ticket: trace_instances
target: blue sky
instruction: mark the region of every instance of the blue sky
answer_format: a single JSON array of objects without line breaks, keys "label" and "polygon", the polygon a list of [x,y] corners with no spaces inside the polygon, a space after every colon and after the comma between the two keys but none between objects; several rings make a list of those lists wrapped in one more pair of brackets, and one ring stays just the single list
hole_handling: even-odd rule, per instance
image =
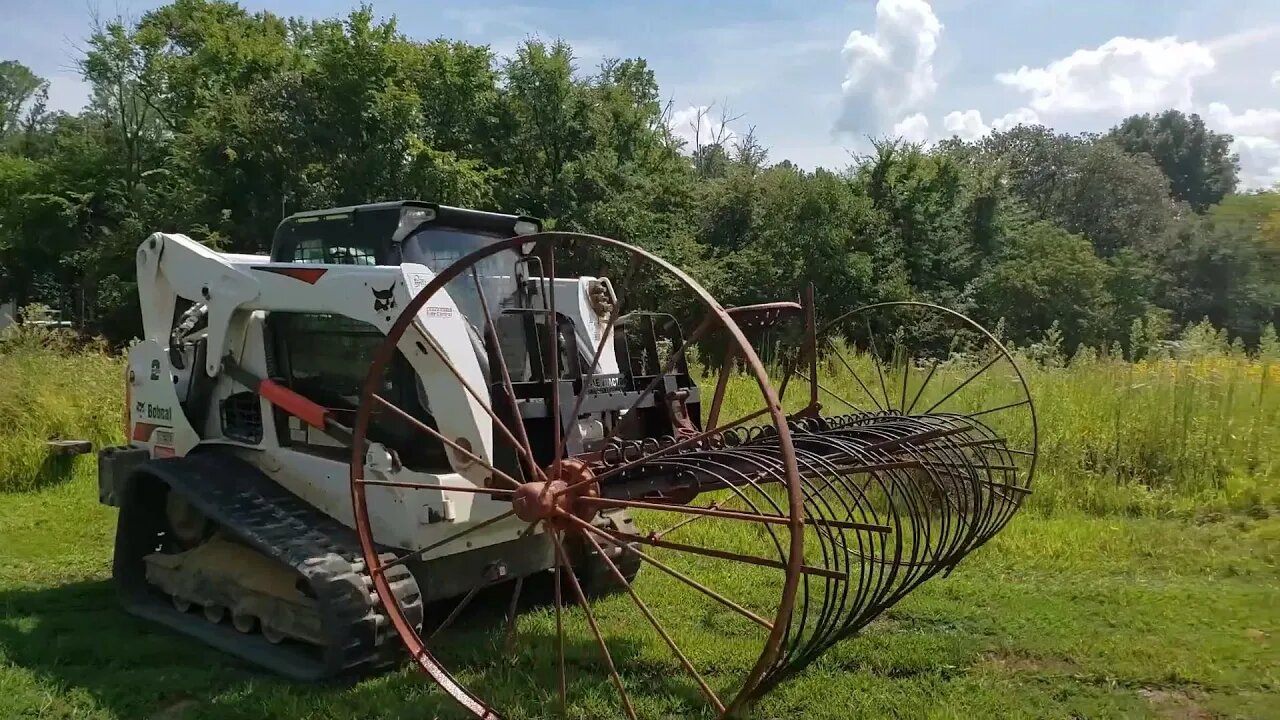
[{"label": "blue sky", "polygon": [[[504,54],[529,35],[572,42],[586,71],[604,56],[645,57],[656,72],[664,95],[674,102],[676,131],[687,132],[698,107],[711,106],[712,119],[725,107],[735,117],[727,129],[740,133],[753,126],[774,160],[789,159],[805,167],[846,165],[850,153],[866,149],[866,136],[891,134],[926,142],[956,134],[969,138],[1022,121],[1038,121],[1065,131],[1104,130],[1126,114],[1173,107],[1201,113],[1213,128],[1235,135],[1247,186],[1280,182],[1280,2],[1270,0],[894,0],[696,2],[667,0],[625,4],[554,0],[511,2],[378,0],[372,4],[378,16],[396,15],[403,31],[422,40],[442,36],[487,44]],[[0,26],[0,58],[16,58],[51,80],[51,105],[73,110],[86,100],[86,89],[74,70],[74,58],[87,32],[94,3],[102,14],[135,16],[160,3],[143,0],[0,1],[9,22]],[[286,15],[338,16],[357,4],[355,0],[246,0],[242,5]]]}]

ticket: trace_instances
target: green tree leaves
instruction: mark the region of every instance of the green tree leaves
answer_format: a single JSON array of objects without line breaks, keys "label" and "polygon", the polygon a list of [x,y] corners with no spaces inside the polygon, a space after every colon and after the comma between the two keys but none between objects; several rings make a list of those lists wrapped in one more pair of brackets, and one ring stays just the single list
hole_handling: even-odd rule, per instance
[{"label": "green tree leaves", "polygon": [[1174,198],[1189,204],[1197,211],[1203,211],[1220,201],[1237,188],[1239,170],[1238,159],[1230,150],[1232,136],[1208,130],[1197,114],[1188,115],[1172,109],[1153,116],[1149,114],[1130,116],[1110,133],[1127,153],[1148,155],[1157,163],[1169,180]]},{"label": "green tree leaves", "polygon": [[[79,67],[93,89],[91,106],[76,116],[44,112],[43,81],[15,61],[0,62],[0,295],[51,304],[87,328],[126,340],[138,321],[132,278],[135,245],[152,230],[177,231],[230,251],[262,252],[280,218],[294,211],[404,197],[540,216],[549,226],[613,236],[656,252],[699,278],[725,305],[796,298],[808,282],[816,287],[820,316],[883,300],[918,299],[954,306],[993,326],[1003,319],[1006,336],[1019,343],[1040,339],[1052,325],[1069,353],[1081,342],[1142,353],[1163,336],[1206,317],[1252,344],[1267,325],[1280,323],[1280,194],[1237,195],[1231,139],[1176,111],[1130,118],[1106,135],[1071,135],[1025,124],[971,143],[953,139],[928,149],[884,141],[844,169],[805,171],[775,156],[734,118],[697,116],[698,141],[688,148],[676,138],[654,73],[642,58],[611,58],[584,68],[567,43],[530,40],[501,60],[489,48],[444,39],[418,40],[364,5],[340,19],[285,18],[222,0],[174,0],[132,23],[110,22],[94,29]],[[564,272],[621,273],[606,256],[566,262]]]}]

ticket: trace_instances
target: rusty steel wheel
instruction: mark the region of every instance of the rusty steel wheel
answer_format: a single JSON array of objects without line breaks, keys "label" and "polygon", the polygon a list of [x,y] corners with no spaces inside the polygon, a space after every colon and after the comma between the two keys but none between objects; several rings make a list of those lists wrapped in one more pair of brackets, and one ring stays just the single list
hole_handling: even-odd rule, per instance
[{"label": "rusty steel wheel", "polygon": [[[628,244],[597,236],[551,232],[496,241],[420,278],[408,267],[411,300],[396,319],[370,366],[356,416],[350,478],[355,523],[377,594],[414,662],[475,717],[540,716],[571,706],[590,716],[728,717],[754,700],[783,657],[800,584],[847,582],[847,569],[816,564],[805,551],[805,505],[787,419],[760,361],[729,314],[701,287],[671,264]],[[746,370],[713,421],[706,420],[685,358],[701,339],[716,335],[731,346]],[[427,538],[408,546],[387,537],[372,507],[390,495],[435,506],[451,501],[470,510],[454,524],[446,511]],[[413,567],[425,595],[435,582],[464,580],[451,609],[429,614],[421,629],[406,620],[384,574],[389,564]],[[433,367],[423,398],[383,396],[387,374],[408,356]],[[456,312],[469,321],[475,362],[424,331]],[[488,561],[454,565],[448,578],[432,573],[432,561],[498,539],[508,544]],[[481,429],[476,438],[449,437],[431,412],[471,414]],[[406,457],[426,446],[437,446],[449,466],[443,471],[419,471]],[[496,593],[502,617],[468,626],[465,609]],[[391,546],[400,548],[398,559],[384,566],[378,559]],[[685,336],[675,316],[694,319],[695,329]],[[648,697],[639,710],[630,697],[643,685]],[[441,377],[453,388],[454,402],[446,409]],[[612,420],[597,429],[592,418],[603,410]],[[585,328],[562,319],[595,315]]]}]

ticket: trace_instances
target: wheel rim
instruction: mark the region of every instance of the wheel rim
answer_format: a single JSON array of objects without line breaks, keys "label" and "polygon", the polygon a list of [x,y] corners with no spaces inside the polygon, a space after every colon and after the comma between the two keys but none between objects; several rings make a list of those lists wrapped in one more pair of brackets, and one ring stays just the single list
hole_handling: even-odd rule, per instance
[{"label": "wheel rim", "polygon": [[251,615],[240,613],[233,613],[232,618],[232,623],[236,630],[242,633],[251,633],[254,629],[257,622],[255,617]]},{"label": "wheel rim", "polygon": [[[767,629],[759,654],[736,689],[723,698],[709,686],[633,588],[625,591],[634,604],[633,617],[643,614],[697,684],[706,703],[718,715],[733,713],[751,700],[776,662],[787,634],[801,577],[816,570],[805,563],[803,504],[797,479],[798,473],[785,416],[761,364],[733,320],[708,293],[677,268],[642,250],[608,238],[571,233],[543,233],[497,242],[460,259],[436,275],[413,298],[391,326],[370,367],[356,415],[351,468],[352,501],[355,524],[375,588],[395,628],[417,665],[476,717],[497,718],[499,710],[460,683],[427,646],[430,639],[409,623],[386,579],[370,511],[371,491],[440,489],[384,479],[400,471],[366,469],[364,452],[374,411],[388,413],[413,426],[412,417],[378,394],[383,373],[398,352],[405,351],[404,336],[417,331],[414,320],[427,303],[454,280],[470,278],[480,300],[489,359],[496,362],[483,388],[469,387],[462,371],[447,367],[492,420],[494,447],[504,440],[515,450],[514,473],[470,452],[475,446],[451,441],[418,421],[418,429],[444,443],[453,460],[482,465],[497,488],[474,487],[467,492],[512,500],[512,509],[492,522],[523,521],[527,533],[549,537],[553,555],[559,697],[563,705],[567,693],[563,649],[568,623],[562,589],[567,584],[586,621],[625,713],[637,717],[611,657],[608,640],[574,572],[566,572],[571,562],[567,546],[571,540],[600,549],[600,542],[619,538],[595,531],[585,517],[596,517],[603,506],[680,515],[682,523],[753,523],[765,528],[778,552],[778,560],[717,550],[659,540],[666,545],[648,545],[638,559],[685,583],[687,593],[695,591]],[[701,309],[702,325],[669,353],[666,370],[681,364],[686,349],[711,332],[721,332],[742,355],[760,409],[704,430],[687,431],[659,447],[615,442],[611,447],[570,457],[566,429],[553,422],[552,450],[541,464],[521,422],[503,422],[498,408],[509,403],[512,417],[521,417],[509,369],[499,338],[491,302],[475,268],[483,259],[533,243],[545,269],[538,277],[557,277],[556,258],[626,259],[627,278],[639,271],[664,274],[662,287]],[[776,609],[763,617],[649,555],[659,550],[748,564],[780,574]],[[755,493],[746,504],[756,512],[733,513],[663,501],[658,508],[639,501],[595,497],[600,491],[649,473],[679,477],[679,473],[722,483],[716,489],[740,495]],[[755,431],[768,436],[773,449],[765,455],[733,452],[724,448],[725,438],[744,432],[739,426],[764,421]],[[622,325],[615,309],[593,347],[581,348],[588,367],[579,387],[588,387],[607,342]],[[561,341],[554,322],[533,333],[548,338],[551,377],[560,377]],[[552,418],[561,415],[562,403],[572,402],[571,418],[578,416],[586,391],[563,398],[551,391],[547,402]],[[518,638],[516,609],[523,581],[516,581],[503,644]],[[556,292],[543,295],[543,318],[556,314]],[[663,375],[657,375],[637,397],[636,404],[651,395]],[[487,523],[480,522],[435,544],[451,542]],[[424,546],[396,558],[395,563],[434,549]],[[459,603],[459,611],[481,587],[478,583]],[[610,560],[605,568],[616,577],[620,569]],[[627,303],[626,288],[618,293],[618,305]],[[434,344],[429,350],[442,358],[447,354]],[[752,468],[759,482],[752,481],[745,468]]]},{"label": "wheel rim", "polygon": [[207,621],[217,624],[223,620],[226,611],[224,607],[219,605],[206,605],[203,609],[203,614]]}]

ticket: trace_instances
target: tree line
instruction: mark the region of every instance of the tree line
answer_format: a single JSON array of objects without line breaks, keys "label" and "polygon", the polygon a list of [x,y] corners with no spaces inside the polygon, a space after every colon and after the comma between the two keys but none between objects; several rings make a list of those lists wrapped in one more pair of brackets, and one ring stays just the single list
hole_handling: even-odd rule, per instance
[{"label": "tree line", "polygon": [[1280,192],[1240,192],[1231,138],[1176,110],[1127,118],[1107,133],[1069,134],[1025,124],[969,142],[954,138],[925,148],[886,137],[839,168],[806,170],[770,155],[751,130],[722,125],[690,142],[681,139],[653,72],[642,59],[607,59],[595,68],[580,68],[568,43],[528,40],[506,59],[489,48],[446,39],[414,40],[364,6],[342,19],[287,18],[218,0],[176,0],[137,19],[94,23],[78,66],[92,90],[89,105],[75,114],[46,110],[47,83],[16,61],[0,62],[0,297],[58,307],[82,329],[122,342],[140,331],[133,263],[137,244],[152,231],[180,232],[228,252],[264,251],[281,217],[302,210],[400,198],[535,215],[554,228],[598,233],[642,246],[687,269],[726,305],[794,298],[805,284],[814,283],[820,311],[833,313],[871,302],[915,298],[954,307],[1021,344],[1054,333],[1066,347],[1118,348],[1132,358],[1204,318],[1249,346],[1280,319]]}]

